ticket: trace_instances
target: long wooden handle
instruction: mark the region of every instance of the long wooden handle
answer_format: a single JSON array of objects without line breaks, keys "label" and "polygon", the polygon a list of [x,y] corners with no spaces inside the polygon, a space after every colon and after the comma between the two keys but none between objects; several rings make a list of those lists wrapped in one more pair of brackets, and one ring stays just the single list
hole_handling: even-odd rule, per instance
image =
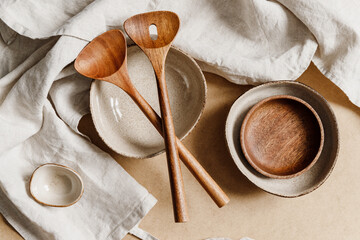
[{"label": "long wooden handle", "polygon": [[169,98],[168,96],[165,78],[164,67],[159,71],[155,71],[157,80],[158,92],[159,98],[159,102],[162,118],[163,134],[165,145],[167,157],[171,189],[174,210],[175,222],[187,222],[189,218],[188,215],[186,203],[185,194],[178,151],[176,143],[176,139],[175,130],[171,113]]},{"label": "long wooden handle", "polygon": [[[185,146],[183,144],[177,137],[176,142],[178,149],[179,154],[181,159],[185,165],[206,191],[217,205],[218,207],[222,207],[227,204],[230,200],[228,197],[220,187]],[[150,121],[161,135],[163,136],[162,127],[162,120],[154,110],[135,88],[133,88],[130,95],[145,115]]]},{"label": "long wooden handle", "polygon": [[214,180],[202,166],[191,153],[183,144],[177,137],[176,141],[178,148],[179,153],[181,158],[183,162],[193,175],[207,192],[216,204],[220,208],[227,204],[230,200],[228,196],[224,192]]}]

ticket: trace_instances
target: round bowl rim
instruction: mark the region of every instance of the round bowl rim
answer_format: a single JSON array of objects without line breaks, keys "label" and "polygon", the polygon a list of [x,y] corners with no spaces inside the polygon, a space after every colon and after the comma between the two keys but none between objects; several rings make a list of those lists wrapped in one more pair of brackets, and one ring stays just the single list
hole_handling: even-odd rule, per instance
[{"label": "round bowl rim", "polygon": [[[68,207],[75,204],[76,203],[80,200],[84,192],[84,184],[82,179],[78,172],[71,168],[70,167],[55,163],[46,163],[37,167],[33,172],[30,179],[29,184],[29,190],[30,194],[36,202],[37,202],[43,205],[54,207]],[[31,186],[32,186],[32,181],[37,171],[42,168],[49,166],[54,166],[64,168],[68,170],[74,174],[80,181],[81,185],[81,191],[78,197],[72,202],[68,204],[59,205],[53,204],[45,203],[40,200],[33,194]]]},{"label": "round bowl rim", "polygon": [[[266,98],[262,100],[253,106],[246,115],[241,125],[240,138],[241,148],[243,152],[246,159],[253,168],[265,176],[272,178],[281,179],[293,178],[302,174],[309,170],[316,162],[318,160],[323,148],[324,142],[324,132],[323,125],[319,116],[315,110],[305,101],[299,98],[289,95],[275,95]],[[245,131],[250,119],[254,112],[256,112],[262,106],[266,103],[275,100],[279,99],[289,99],[300,103],[312,112],[313,116],[316,118],[318,125],[320,129],[320,141],[318,150],[315,156],[307,166],[301,170],[297,172],[291,174],[283,175],[279,175],[268,172],[263,169],[257,165],[253,159],[251,158],[245,143]]]},{"label": "round bowl rim", "polygon": [[[170,46],[169,54],[172,50],[182,54],[192,62],[194,67],[197,69],[201,77],[201,82],[204,88],[203,92],[204,98],[202,99],[201,108],[195,121],[189,129],[185,133],[183,136],[179,137],[180,142],[187,137],[194,129],[197,125],[204,111],[207,98],[207,85],[205,76],[200,67],[195,60],[190,55],[176,47]],[[126,157],[138,159],[152,158],[165,152],[165,147],[162,149],[151,154],[141,155],[137,155],[129,153],[124,151],[120,151],[102,136],[101,131],[96,120],[95,120],[93,116],[94,108],[93,104],[91,100],[91,97],[94,91],[95,80],[93,80],[90,89],[90,110],[93,122],[97,133],[102,140],[110,149],[119,154]],[[133,43],[132,45],[128,46],[128,50],[133,47],[139,47]]]}]

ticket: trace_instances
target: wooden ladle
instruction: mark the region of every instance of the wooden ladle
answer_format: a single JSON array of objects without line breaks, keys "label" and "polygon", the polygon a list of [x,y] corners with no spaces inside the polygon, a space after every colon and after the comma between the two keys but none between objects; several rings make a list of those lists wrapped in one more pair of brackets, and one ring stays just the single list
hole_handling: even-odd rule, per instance
[{"label": "wooden ladle", "polygon": [[[172,195],[175,213],[175,218],[181,222],[187,221],[186,204],[182,180],[181,169],[176,141],[175,130],[172,117],[165,77],[165,61],[172,42],[177,34],[180,24],[179,18],[175,13],[166,11],[155,11],[136,15],[126,20],[123,27],[129,36],[143,51],[149,59],[153,67],[156,76],[159,102],[163,127],[163,134],[167,156],[169,173],[171,185]],[[157,36],[151,36],[150,31],[150,27],[155,27],[157,31]]]},{"label": "wooden ladle", "polygon": [[[76,70],[81,74],[87,77],[109,82],[119,87],[127,93],[139,107],[146,116],[162,136],[162,120],[152,108],[140,94],[130,81],[127,68],[127,49],[125,37],[120,30],[110,30],[97,37],[84,48],[79,54],[74,65]],[[226,205],[229,201],[228,197],[196,159],[187,149],[177,137],[176,142],[180,156],[183,162],[219,207]]]}]

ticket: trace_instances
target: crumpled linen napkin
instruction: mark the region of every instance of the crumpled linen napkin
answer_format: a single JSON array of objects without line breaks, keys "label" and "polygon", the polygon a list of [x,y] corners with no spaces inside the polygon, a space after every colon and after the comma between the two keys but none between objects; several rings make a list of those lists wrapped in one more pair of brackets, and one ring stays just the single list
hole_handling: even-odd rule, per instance
[{"label": "crumpled linen napkin", "polygon": [[[88,112],[88,89],[91,81],[76,74],[71,64],[81,49],[96,36],[111,28],[122,28],[123,21],[134,14],[154,10],[168,10],[176,12],[181,20],[181,27],[174,44],[197,59],[203,70],[218,74],[237,84],[257,84],[268,81],[296,79],[304,72],[312,60],[322,73],[342,89],[353,103],[360,106],[360,52],[359,39],[360,27],[359,2],[355,0],[340,1],[302,0],[283,0],[275,1],[253,0],[224,1],[127,0],[65,0],[61,1],[33,0],[16,1],[0,0],[0,182],[1,190],[0,210],[14,227],[27,239],[105,239],[120,238],[144,216],[154,203],[154,199],[116,164],[111,158],[77,134],[77,125],[82,115]],[[38,165],[49,161],[68,165],[81,173],[85,180],[85,194],[78,204],[65,209],[46,208],[36,203],[29,197],[26,184],[30,174]]]},{"label": "crumpled linen napkin", "polygon": [[122,22],[132,15],[150,10],[168,10],[176,12],[181,20],[181,29],[175,40],[174,44],[197,59],[204,71],[216,73],[235,83],[242,84],[257,84],[269,81],[284,80],[296,80],[306,69],[312,60],[321,72],[343,90],[355,105],[360,106],[360,39],[360,16],[358,12],[360,2],[356,0],[337,1],[307,0],[283,0],[273,1],[255,0],[217,1],[199,0],[195,2],[190,0],[177,1],[173,0],[96,0],[67,0],[51,3],[45,0],[33,1],[11,1],[1,0],[0,5],[0,18],[12,28],[21,34],[33,38],[44,38],[55,35],[67,35],[89,40],[108,28],[122,28]]},{"label": "crumpled linen napkin", "polygon": [[[0,45],[0,191],[0,211],[13,227],[26,239],[65,239],[89,240],[110,239],[121,239],[129,232],[144,239],[155,239],[136,227],[138,223],[156,203],[156,199],[130,176],[109,155],[90,143],[87,139],[77,133],[77,125],[82,115],[88,112],[88,95],[90,80],[76,74],[71,63],[87,42],[77,38],[67,36],[55,37],[42,40],[33,40],[15,33],[2,22],[0,29],[1,34]],[[74,205],[64,208],[56,208],[43,206],[33,200],[29,192],[29,179],[36,167],[47,162],[52,162],[68,166],[76,170],[83,179],[85,188],[82,198]]]}]

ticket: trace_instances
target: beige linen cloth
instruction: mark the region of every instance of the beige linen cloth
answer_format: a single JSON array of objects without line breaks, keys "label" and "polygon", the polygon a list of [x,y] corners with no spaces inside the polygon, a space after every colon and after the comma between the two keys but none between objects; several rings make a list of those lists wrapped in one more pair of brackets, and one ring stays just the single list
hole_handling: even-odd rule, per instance
[{"label": "beige linen cloth", "polygon": [[[181,20],[181,28],[174,44],[197,59],[203,70],[218,74],[237,84],[257,84],[268,81],[296,79],[306,70],[311,61],[332,81],[343,90],[354,104],[360,107],[360,2],[356,0],[284,0],[274,1],[258,0],[210,1],[143,0],[0,0],[0,190],[0,211],[25,239],[87,239],[121,239],[129,230],[145,239],[151,237],[135,227],[157,201],[132,178],[107,154],[103,152],[79,134],[77,127],[79,120],[88,110],[90,79],[83,78],[74,71],[72,62],[83,47],[96,36],[109,29],[122,27],[124,20],[137,13],[155,10],[168,10],[176,12]],[[28,181],[33,169],[46,162],[54,162],[72,167],[80,173],[85,182],[85,192],[79,203],[67,208],[54,208],[41,206],[31,198],[28,191]]]}]

